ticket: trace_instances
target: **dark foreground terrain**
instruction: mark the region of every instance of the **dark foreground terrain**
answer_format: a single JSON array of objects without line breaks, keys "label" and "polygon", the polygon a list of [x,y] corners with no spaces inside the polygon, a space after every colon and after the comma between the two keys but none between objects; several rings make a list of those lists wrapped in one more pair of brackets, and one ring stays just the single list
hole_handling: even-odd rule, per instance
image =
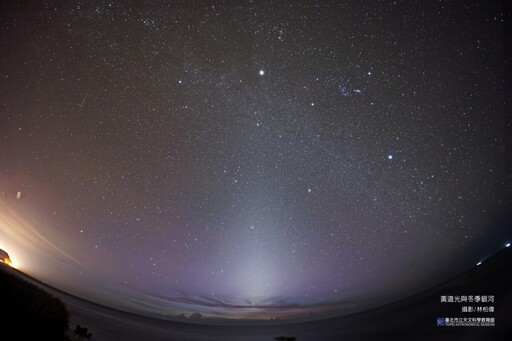
[{"label": "dark foreground terrain", "polygon": [[[2,300],[2,325],[14,326],[19,329],[31,326],[53,325],[61,332],[67,316],[58,302],[49,295],[40,293],[40,286],[65,303],[69,314],[69,326],[73,329],[77,324],[88,327],[92,335],[92,340],[273,340],[278,336],[296,337],[297,341],[308,340],[490,340],[512,340],[512,248],[505,248],[479,265],[460,275],[435,287],[402,300],[377,308],[351,315],[317,321],[283,325],[251,326],[222,326],[202,325],[159,320],[122,312],[89,302],[54,289],[2,264],[0,274],[0,287],[4,296]],[[496,326],[478,327],[459,327],[435,326],[439,317],[494,317]],[[441,296],[460,296],[463,295],[494,295],[494,302],[478,303],[441,303]],[[20,314],[17,307],[32,302],[34,296],[41,296],[50,303],[38,313]],[[492,306],[496,312],[462,312],[462,306],[487,307]],[[38,329],[39,339],[51,339],[43,336],[51,330]],[[9,294],[4,291],[8,282],[11,287]],[[36,286],[28,284],[18,278],[33,282]],[[13,275],[16,280],[11,283]],[[38,291],[37,295],[30,291]],[[68,331],[71,336],[76,336]],[[58,340],[57,336],[52,339]]]},{"label": "dark foreground terrain", "polygon": [[13,336],[12,340],[36,340],[40,339],[63,340],[67,340],[68,322],[69,315],[64,303],[39,287],[23,279],[7,266],[3,263],[0,263],[1,267],[0,276],[0,339],[4,340],[5,335]]}]

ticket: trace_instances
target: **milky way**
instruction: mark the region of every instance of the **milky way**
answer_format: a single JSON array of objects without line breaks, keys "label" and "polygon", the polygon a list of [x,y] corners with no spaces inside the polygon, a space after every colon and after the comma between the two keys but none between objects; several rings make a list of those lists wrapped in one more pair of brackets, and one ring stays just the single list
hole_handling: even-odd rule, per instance
[{"label": "milky way", "polygon": [[358,1],[342,4],[324,1],[150,2],[138,6],[114,2],[70,1],[67,7],[50,1],[20,8],[11,1],[1,3],[0,154],[0,245],[24,271],[51,284],[97,302],[159,317],[199,311],[202,315],[242,318],[288,317],[330,311],[339,314],[363,309],[411,294],[465,270],[501,248],[510,238],[510,121],[505,112],[503,17],[499,2],[389,1]]}]

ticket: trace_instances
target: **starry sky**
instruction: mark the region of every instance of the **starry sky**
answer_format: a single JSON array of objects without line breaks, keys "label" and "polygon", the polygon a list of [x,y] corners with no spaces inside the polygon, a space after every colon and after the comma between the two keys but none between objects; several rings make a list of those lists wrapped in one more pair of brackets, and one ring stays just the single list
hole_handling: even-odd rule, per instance
[{"label": "starry sky", "polygon": [[504,14],[499,1],[140,1],[74,1],[66,2],[39,1],[21,6],[14,1],[1,1],[0,10],[0,243],[21,270],[64,290],[99,303],[162,318],[199,311],[203,316],[243,319],[287,318],[328,312],[339,314],[360,310],[409,295],[474,266],[510,241],[511,184],[510,117],[505,115]]}]

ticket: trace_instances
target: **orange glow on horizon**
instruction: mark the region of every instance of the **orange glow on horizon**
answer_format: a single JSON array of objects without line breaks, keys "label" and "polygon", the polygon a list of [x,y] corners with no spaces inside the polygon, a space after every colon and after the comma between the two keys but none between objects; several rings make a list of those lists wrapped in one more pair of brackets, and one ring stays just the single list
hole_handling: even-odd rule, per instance
[{"label": "orange glow on horizon", "polygon": [[6,259],[1,259],[0,261],[1,261],[7,265],[13,267],[14,267],[12,261],[8,258],[4,258]]}]

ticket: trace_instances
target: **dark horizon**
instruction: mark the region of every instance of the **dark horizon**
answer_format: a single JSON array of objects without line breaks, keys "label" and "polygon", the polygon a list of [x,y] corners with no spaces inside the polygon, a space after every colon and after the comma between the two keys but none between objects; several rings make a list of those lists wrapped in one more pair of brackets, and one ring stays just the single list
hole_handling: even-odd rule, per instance
[{"label": "dark horizon", "polygon": [[[215,340],[222,336],[223,340],[270,340],[280,336],[294,337],[298,340],[339,339],[376,340],[374,339],[417,340],[466,340],[470,338],[506,339],[511,330],[511,317],[512,296],[509,289],[512,284],[512,273],[508,270],[512,263],[512,248],[504,247],[479,265],[429,289],[406,298],[372,309],[340,317],[322,319],[311,321],[269,321],[265,324],[255,320],[253,325],[248,321],[244,324],[216,324],[212,321],[198,319],[173,321],[132,314],[92,303],[39,282],[18,271],[0,264],[0,271],[10,273],[38,286],[64,302],[69,312],[69,331],[73,330],[75,325],[87,326],[94,340],[138,340],[149,337],[153,340]],[[495,298],[492,303],[496,313],[479,313],[493,319],[493,327],[436,327],[436,318],[460,316],[460,304],[441,303],[440,299],[445,294],[492,293]],[[4,321],[11,321],[14,317],[4,312]],[[26,323],[30,322],[14,320],[8,323]],[[472,313],[464,316],[471,317]]]},{"label": "dark horizon", "polygon": [[[65,301],[69,298],[97,307],[95,311],[105,309],[118,313],[139,318],[145,318],[171,322],[218,326],[260,326],[293,325],[299,323],[307,323],[328,320],[345,319],[392,309],[397,306],[409,305],[413,306],[412,302],[422,299],[427,296],[431,298],[436,296],[432,294],[454,287],[454,283],[461,283],[465,288],[483,284],[482,276],[478,277],[477,273],[492,271],[490,276],[484,279],[490,283],[486,286],[486,290],[492,290],[497,287],[506,287],[506,279],[510,282],[511,278],[500,278],[495,268],[497,263],[501,262],[510,263],[512,259],[511,244],[507,243],[492,255],[480,261],[468,270],[455,274],[451,277],[434,285],[396,300],[388,302],[355,312],[346,313],[331,310],[326,313],[314,314],[288,319],[256,319],[252,320],[221,318],[211,318],[204,316],[197,318],[190,316],[199,313],[195,312],[187,316],[160,315],[156,314],[152,315],[139,314],[103,304],[99,302],[91,301],[54,287],[17,269],[10,266],[8,271],[12,272],[31,283],[38,285]],[[512,299],[512,294],[504,297],[505,301]],[[501,306],[507,305],[501,302]],[[501,264],[501,269],[505,266]],[[430,304],[434,303],[431,299]]]}]

